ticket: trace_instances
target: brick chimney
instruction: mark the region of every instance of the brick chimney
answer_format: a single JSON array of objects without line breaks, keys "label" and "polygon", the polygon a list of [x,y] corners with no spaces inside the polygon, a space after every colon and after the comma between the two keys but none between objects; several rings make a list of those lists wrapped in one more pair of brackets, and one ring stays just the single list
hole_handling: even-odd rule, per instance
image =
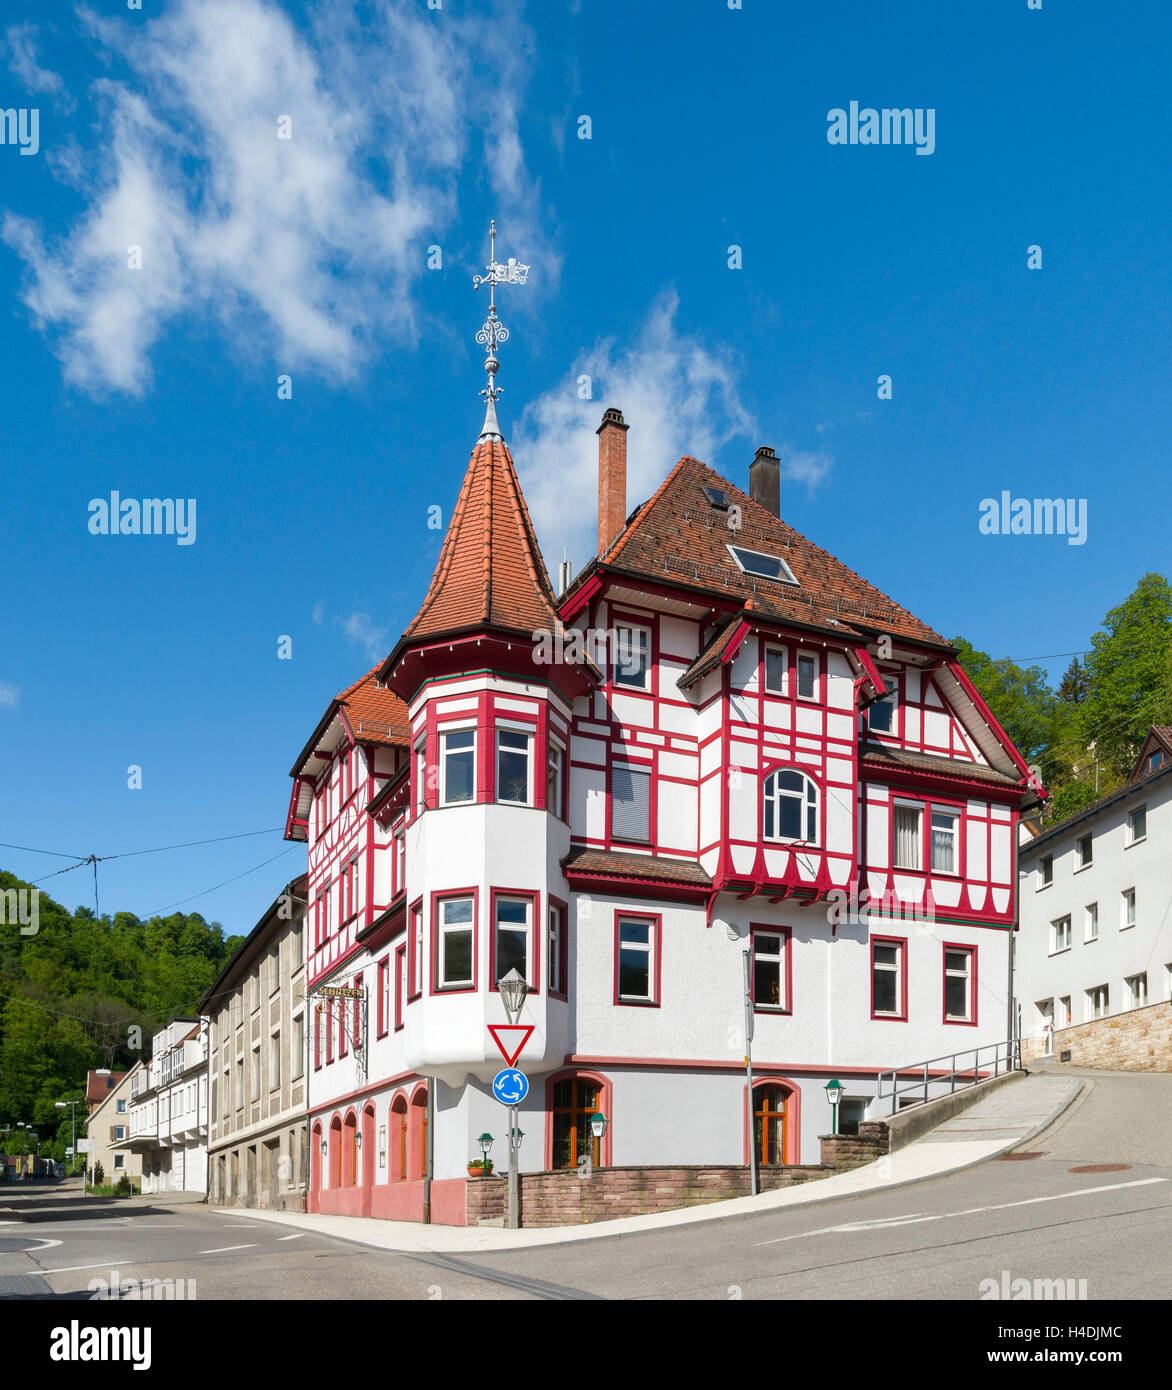
[{"label": "brick chimney", "polygon": [[780,463],[773,449],[767,446],[760,446],[749,469],[750,497],[770,511],[774,515],[780,517]]},{"label": "brick chimney", "polygon": [[627,513],[626,498],[626,433],[629,427],[624,421],[621,411],[615,408],[609,408],[604,411],[601,423],[596,432],[599,438],[598,471],[598,556],[602,556],[623,529]]}]

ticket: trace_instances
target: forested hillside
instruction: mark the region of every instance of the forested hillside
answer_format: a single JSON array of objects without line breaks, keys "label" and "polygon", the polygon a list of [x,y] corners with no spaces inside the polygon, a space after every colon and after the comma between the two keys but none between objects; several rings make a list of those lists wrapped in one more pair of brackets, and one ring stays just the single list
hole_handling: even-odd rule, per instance
[{"label": "forested hillside", "polygon": [[[1086,653],[1074,654],[1056,691],[1050,686],[1045,671],[1038,665],[1022,667],[1005,658],[996,659],[955,637],[961,663],[1029,764],[1036,765],[1051,797],[1042,814],[1050,824],[1123,785],[1150,725],[1172,723],[1172,587],[1164,576],[1150,573],[1142,577],[1133,593],[1106,614]],[[1045,615],[1039,615],[1038,632],[1046,631]]]},{"label": "forested hillside", "polygon": [[[54,1101],[82,1096],[87,1068],[125,1070],[149,1053],[152,1032],[175,1016],[194,1012],[201,996],[243,938],[224,938],[220,926],[196,914],[177,913],[144,921],[126,912],[98,918],[84,906],[72,913],[41,892],[37,933],[23,936],[17,925],[0,926],[0,1131],[20,1122],[37,1126],[42,1139],[55,1135],[62,1124],[67,1139],[69,1112],[54,1109]],[[25,882],[0,871],[0,890],[28,888]]]}]

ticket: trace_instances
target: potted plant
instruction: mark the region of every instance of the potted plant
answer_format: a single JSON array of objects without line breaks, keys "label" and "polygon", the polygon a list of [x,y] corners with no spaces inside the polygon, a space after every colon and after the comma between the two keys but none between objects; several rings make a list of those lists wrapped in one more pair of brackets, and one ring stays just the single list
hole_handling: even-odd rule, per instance
[{"label": "potted plant", "polygon": [[493,1170],[493,1164],[491,1160],[486,1157],[470,1160],[467,1166],[467,1170],[469,1177],[476,1177],[487,1176],[491,1174]]}]

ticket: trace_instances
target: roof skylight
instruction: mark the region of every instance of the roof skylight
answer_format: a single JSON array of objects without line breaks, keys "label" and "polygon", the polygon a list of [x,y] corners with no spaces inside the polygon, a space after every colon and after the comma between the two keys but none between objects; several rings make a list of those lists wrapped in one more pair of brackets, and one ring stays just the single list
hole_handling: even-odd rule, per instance
[{"label": "roof skylight", "polygon": [[727,548],[742,572],[788,584],[797,585],[797,581],[786,562],[780,557],[753,551],[729,544]]},{"label": "roof skylight", "polygon": [[731,499],[726,491],[713,486],[705,485],[701,489],[712,506],[722,510],[728,510],[731,505]]}]

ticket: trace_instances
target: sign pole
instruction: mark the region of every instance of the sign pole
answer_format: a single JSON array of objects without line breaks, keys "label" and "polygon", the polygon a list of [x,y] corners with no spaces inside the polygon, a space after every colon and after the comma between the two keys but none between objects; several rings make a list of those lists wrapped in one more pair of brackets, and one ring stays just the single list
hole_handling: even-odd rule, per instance
[{"label": "sign pole", "polygon": [[515,1105],[508,1108],[509,1123],[508,1166],[508,1229],[518,1229],[519,1184],[517,1131],[519,1107]]},{"label": "sign pole", "polygon": [[747,950],[743,954],[743,967],[745,1022],[745,1058],[747,1082],[748,1129],[750,1152],[751,1178],[751,1195],[758,1196],[759,1186],[757,1156],[754,1127],[753,1084],[751,1058],[751,1046],[754,1022],[750,983],[750,956]]}]

